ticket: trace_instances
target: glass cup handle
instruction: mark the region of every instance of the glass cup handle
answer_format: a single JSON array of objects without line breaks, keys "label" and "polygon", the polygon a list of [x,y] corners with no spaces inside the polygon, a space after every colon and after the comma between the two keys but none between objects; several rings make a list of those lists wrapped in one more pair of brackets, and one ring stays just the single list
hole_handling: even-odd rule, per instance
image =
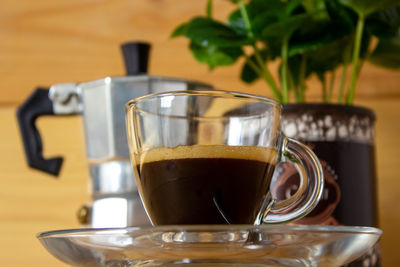
[{"label": "glass cup handle", "polygon": [[[300,186],[296,193],[286,200],[277,200],[272,198],[271,193],[267,197],[271,199],[270,203],[263,213],[262,221],[265,223],[285,223],[302,218],[310,212],[317,204],[322,195],[324,182],[323,175],[323,171],[319,161],[315,154],[305,145],[295,140],[284,136],[282,139],[282,148],[281,153],[282,157],[282,161],[286,162],[288,161],[294,164],[300,175]],[[272,189],[275,184],[271,184]]]}]

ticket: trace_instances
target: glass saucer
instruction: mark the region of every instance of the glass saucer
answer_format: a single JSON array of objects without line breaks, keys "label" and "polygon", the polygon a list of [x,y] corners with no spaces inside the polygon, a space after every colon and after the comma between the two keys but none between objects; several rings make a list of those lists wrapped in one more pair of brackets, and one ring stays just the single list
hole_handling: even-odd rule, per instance
[{"label": "glass saucer", "polygon": [[38,235],[39,240],[49,252],[63,262],[73,266],[83,266],[87,267],[96,266],[118,267],[143,266],[175,266],[179,265],[200,267],[245,266],[249,267],[268,266],[340,266],[353,260],[364,253],[376,243],[382,233],[379,229],[368,227],[326,226],[302,226],[268,225],[257,226],[247,225],[203,225],[199,226],[162,226],[158,227],[98,229],[81,229],[44,232]]}]

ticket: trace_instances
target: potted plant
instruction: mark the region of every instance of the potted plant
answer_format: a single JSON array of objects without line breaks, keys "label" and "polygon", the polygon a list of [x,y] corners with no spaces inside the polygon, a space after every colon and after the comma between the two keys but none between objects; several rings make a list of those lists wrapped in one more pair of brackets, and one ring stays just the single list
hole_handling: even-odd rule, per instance
[{"label": "potted plant", "polygon": [[[335,224],[377,226],[375,176],[374,131],[375,113],[370,109],[353,105],[357,81],[365,60],[380,66],[396,69],[400,69],[400,39],[399,35],[400,15],[400,2],[396,0],[229,0],[237,7],[224,22],[213,19],[212,8],[212,0],[207,0],[206,16],[198,16],[178,26],[170,37],[184,36],[190,40],[189,48],[198,62],[207,64],[211,68],[235,64],[239,58],[245,58],[240,76],[244,82],[251,83],[258,79],[264,80],[276,100],[284,104],[282,128],[287,135],[302,140],[313,148],[325,169],[326,192],[319,206],[308,216],[299,222],[309,224]],[[286,197],[296,190],[298,175],[290,166],[282,166],[279,171],[286,176],[288,182],[275,190],[275,194]],[[321,84],[321,103],[306,103],[306,95],[307,83],[312,76],[316,76]],[[380,266],[380,259],[372,255],[376,250],[350,266]],[[279,80],[275,80],[269,68],[270,62],[279,62]],[[334,80],[339,75],[341,81],[334,87]]]}]

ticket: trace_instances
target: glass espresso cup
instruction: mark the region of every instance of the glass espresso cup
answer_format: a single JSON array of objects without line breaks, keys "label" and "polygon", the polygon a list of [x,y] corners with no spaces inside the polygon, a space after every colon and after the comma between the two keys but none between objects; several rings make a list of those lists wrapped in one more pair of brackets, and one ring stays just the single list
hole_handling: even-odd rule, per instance
[{"label": "glass espresso cup", "polygon": [[[306,146],[283,135],[280,129],[281,105],[269,98],[233,92],[197,90],[158,93],[136,98],[126,104],[126,116],[128,143],[136,181],[146,211],[153,225],[190,224],[243,224],[280,223],[287,222],[303,217],[315,207],[321,195],[323,186],[323,177],[321,167],[317,158]],[[271,189],[280,177],[272,179],[275,167],[278,163],[290,160],[297,168],[301,177],[301,183],[296,194],[285,200],[276,200],[271,194]]]}]

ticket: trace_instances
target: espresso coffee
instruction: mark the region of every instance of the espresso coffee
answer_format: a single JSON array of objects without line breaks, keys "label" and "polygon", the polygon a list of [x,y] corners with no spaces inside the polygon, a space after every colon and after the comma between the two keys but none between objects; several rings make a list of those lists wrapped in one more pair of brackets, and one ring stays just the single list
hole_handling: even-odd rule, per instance
[{"label": "espresso coffee", "polygon": [[269,148],[244,146],[210,145],[196,145],[194,146],[181,146],[174,148],[158,148],[144,152],[140,155],[134,155],[136,162],[135,171],[142,198],[153,224],[157,225],[180,224],[253,224],[268,193],[271,179],[277,160],[277,151]]}]

